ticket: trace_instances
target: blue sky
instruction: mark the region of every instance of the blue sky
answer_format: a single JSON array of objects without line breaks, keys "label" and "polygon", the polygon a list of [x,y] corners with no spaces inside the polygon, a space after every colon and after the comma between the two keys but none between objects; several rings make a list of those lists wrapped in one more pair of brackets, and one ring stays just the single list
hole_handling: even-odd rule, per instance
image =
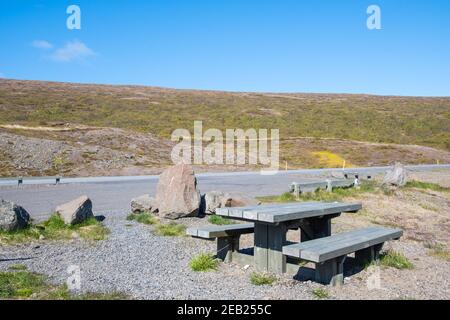
[{"label": "blue sky", "polygon": [[[410,0],[340,0],[281,1],[255,0],[166,0],[162,1],[88,0],[73,1],[57,0],[0,0],[0,76],[6,78],[116,84],[136,84],[180,88],[211,89],[239,91],[362,93],[404,95],[450,96],[450,1]],[[376,3],[381,9],[382,30],[370,30],[366,27],[367,7]],[[81,30],[69,30],[66,26],[66,8],[74,3],[81,8]]]}]

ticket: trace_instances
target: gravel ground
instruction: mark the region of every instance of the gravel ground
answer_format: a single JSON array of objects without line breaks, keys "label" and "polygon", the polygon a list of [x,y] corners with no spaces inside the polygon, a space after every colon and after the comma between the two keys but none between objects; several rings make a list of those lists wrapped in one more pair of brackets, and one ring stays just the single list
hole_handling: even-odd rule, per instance
[{"label": "gravel ground", "polygon": [[[253,268],[245,269],[241,266],[221,263],[218,272],[198,273],[191,271],[188,265],[191,258],[201,252],[214,252],[216,243],[187,237],[164,237],[152,235],[152,227],[128,221],[124,212],[109,213],[104,223],[112,232],[107,240],[94,243],[88,243],[81,240],[74,240],[70,242],[37,242],[25,245],[7,246],[0,247],[0,270],[7,270],[11,264],[24,264],[32,271],[48,275],[51,281],[57,284],[65,283],[68,276],[67,269],[69,265],[78,265],[81,269],[81,291],[110,292],[117,291],[126,293],[137,299],[314,299],[313,290],[320,288],[325,289],[332,299],[400,299],[409,298],[432,299],[450,299],[449,263],[427,256],[425,248],[419,244],[403,240],[388,245],[400,250],[415,264],[414,270],[398,270],[390,268],[381,270],[381,288],[368,290],[367,281],[374,273],[368,269],[345,279],[346,283],[343,288],[331,288],[309,281],[298,281],[286,276],[278,279],[277,283],[271,286],[254,286],[248,281]],[[206,219],[190,218],[179,221],[187,225],[207,224]],[[249,243],[247,238],[243,240],[245,244]]]},{"label": "gravel ground", "polygon": [[[251,271],[234,266],[221,265],[218,272],[198,273],[190,271],[188,264],[191,258],[200,252],[213,252],[216,245],[212,242],[196,240],[186,237],[166,237],[156,236],[151,233],[151,227],[124,220],[127,215],[118,213],[107,217],[105,223],[112,232],[107,240],[91,244],[78,240],[67,243],[50,243],[42,242],[25,245],[4,247],[0,248],[0,270],[5,270],[11,265],[20,263],[26,265],[29,270],[49,275],[53,283],[64,283],[68,276],[66,269],[70,265],[79,265],[81,270],[82,291],[108,292],[117,291],[124,292],[138,299],[252,299],[281,298],[286,292],[286,287],[291,286],[293,281],[282,282],[274,287],[257,287],[250,284],[248,278]],[[300,285],[294,285],[290,297],[296,296],[307,297],[307,287]],[[187,224],[196,224],[201,219],[191,219],[182,221]]]}]

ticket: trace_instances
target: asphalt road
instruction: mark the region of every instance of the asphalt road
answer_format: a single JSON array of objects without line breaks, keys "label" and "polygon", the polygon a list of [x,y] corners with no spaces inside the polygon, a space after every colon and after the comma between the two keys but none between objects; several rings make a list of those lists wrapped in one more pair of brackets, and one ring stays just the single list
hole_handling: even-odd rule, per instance
[{"label": "asphalt road", "polygon": [[[92,199],[95,213],[107,216],[110,211],[128,211],[130,207],[130,200],[134,197],[147,193],[154,195],[158,179],[155,175],[146,177],[128,177],[94,178],[63,179],[61,184],[57,185],[51,184],[26,184],[18,187],[17,182],[4,180],[0,181],[0,198],[20,204],[37,220],[44,219],[58,205],[64,203],[82,195],[87,195]],[[280,194],[287,191],[291,183],[308,180],[314,180],[321,176],[325,176],[331,171],[338,171],[342,169],[313,169],[309,170],[281,171],[275,175],[262,175],[258,172],[210,173],[197,175],[199,189],[203,193],[208,191],[217,190],[231,192],[241,192],[251,196],[260,196]],[[373,167],[371,168],[352,168],[347,171],[369,174],[384,173],[389,167]],[[450,165],[407,166],[410,171],[425,171],[439,169],[450,169]]]}]

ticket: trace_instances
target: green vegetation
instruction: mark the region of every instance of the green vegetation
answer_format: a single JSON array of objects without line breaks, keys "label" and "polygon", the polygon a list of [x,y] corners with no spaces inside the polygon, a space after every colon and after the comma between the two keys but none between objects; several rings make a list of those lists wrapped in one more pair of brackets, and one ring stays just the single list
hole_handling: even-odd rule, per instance
[{"label": "green vegetation", "polygon": [[450,192],[450,188],[443,187],[438,184],[425,182],[417,181],[413,180],[406,183],[405,188],[411,188],[424,189],[436,191],[441,192]]},{"label": "green vegetation", "polygon": [[93,241],[104,240],[109,233],[109,230],[100,222],[93,218],[88,219],[82,223],[74,225],[66,225],[62,219],[58,214],[54,213],[48,220],[36,225],[31,224],[27,228],[14,231],[0,231],[0,243],[16,243],[27,242],[31,240],[45,239],[56,240],[65,240],[79,237],[80,238]]},{"label": "green vegetation", "polygon": [[401,253],[393,250],[389,250],[380,255],[379,263],[383,266],[396,268],[397,269],[413,269],[413,264]]},{"label": "green vegetation", "polygon": [[273,275],[264,273],[254,272],[253,272],[250,277],[250,282],[254,285],[271,285],[278,279]]},{"label": "green vegetation", "polygon": [[327,290],[322,288],[318,288],[318,289],[313,290],[312,293],[316,298],[321,299],[328,299],[330,296]]},{"label": "green vegetation", "polygon": [[173,222],[171,222],[167,224],[157,224],[154,230],[155,235],[166,236],[181,236],[185,235],[186,226],[182,224],[180,224]]},{"label": "green vegetation", "polygon": [[214,256],[205,253],[201,253],[193,258],[190,262],[189,265],[192,270],[198,272],[202,272],[213,271],[217,270],[218,262],[218,260],[214,258]]},{"label": "green vegetation", "polygon": [[73,84],[2,80],[0,84],[0,123],[18,123],[32,125],[40,125],[51,122],[76,123],[97,126],[122,128],[144,132],[150,132],[168,138],[175,128],[187,128],[192,130],[193,120],[203,120],[204,130],[215,128],[223,130],[227,128],[279,128],[281,137],[320,137],[349,139],[362,141],[426,145],[450,150],[450,134],[448,130],[450,126],[450,98],[386,97],[362,95],[282,94],[212,92],[162,89],[147,87],[84,85]]},{"label": "green vegetation", "polygon": [[0,299],[26,299],[59,300],[110,300],[127,299],[128,297],[121,293],[110,293],[106,294],[100,293],[95,293],[73,294],[68,290],[66,285],[54,285],[48,284],[44,275],[30,272],[24,268],[19,271],[9,272],[0,272]]},{"label": "green vegetation", "polygon": [[211,215],[210,217],[209,215],[208,221],[213,224],[218,225],[228,225],[233,223],[230,219],[215,215]]},{"label": "green vegetation", "polygon": [[150,225],[156,224],[158,222],[157,218],[153,215],[149,213],[134,214],[132,213],[127,216],[127,220],[131,221],[133,220],[137,222],[145,224]]},{"label": "green vegetation", "polygon": [[0,298],[26,298],[30,296],[37,291],[42,289],[45,285],[44,276],[31,273],[24,271],[18,271],[16,272],[0,272]]},{"label": "green vegetation", "polygon": [[135,214],[132,213],[127,216],[127,220],[134,221],[148,225],[154,225],[153,234],[161,236],[181,236],[185,235],[186,226],[185,225],[172,222],[166,224],[164,223],[160,223],[159,219],[153,215],[149,213]]}]

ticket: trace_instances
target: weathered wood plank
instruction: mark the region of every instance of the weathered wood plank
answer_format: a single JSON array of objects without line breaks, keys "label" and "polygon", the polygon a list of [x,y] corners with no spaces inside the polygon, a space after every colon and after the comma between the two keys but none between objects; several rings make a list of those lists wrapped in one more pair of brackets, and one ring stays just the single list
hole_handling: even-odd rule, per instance
[{"label": "weathered wood plank", "polygon": [[253,233],[254,231],[254,223],[247,223],[245,224],[238,224],[218,226],[211,226],[193,227],[187,228],[186,233],[188,235],[208,239],[224,237],[242,234]]},{"label": "weathered wood plank", "polygon": [[[307,203],[293,203],[273,205],[265,205],[254,207],[249,207],[233,208],[233,217],[242,219],[272,223],[277,223],[287,221],[334,214],[344,212],[355,212],[361,209],[362,207],[361,203],[329,202],[309,202]],[[215,212],[219,215],[230,216],[230,209],[224,210],[218,210]]]},{"label": "weathered wood plank", "polygon": [[283,274],[286,270],[286,257],[281,250],[286,243],[286,238],[287,228],[283,223],[279,225],[268,225],[268,264],[267,268],[269,272],[277,274]]},{"label": "weathered wood plank", "polygon": [[329,237],[313,240],[283,247],[283,253],[287,255],[318,263],[325,261],[354,252],[379,244],[389,240],[400,238],[404,232],[400,229],[394,229],[378,227],[371,227],[373,228],[362,229],[334,235]]},{"label": "weathered wood plank", "polygon": [[260,224],[255,224],[254,241],[254,264],[259,271],[268,271],[268,245],[269,247],[268,238],[268,225]]},{"label": "weathered wood plank", "polygon": [[301,193],[309,192],[313,192],[319,189],[326,189],[330,191],[332,188],[341,187],[352,187],[355,183],[354,179],[328,179],[324,180],[317,181],[297,182],[293,182],[291,185],[291,189],[297,197]]}]

